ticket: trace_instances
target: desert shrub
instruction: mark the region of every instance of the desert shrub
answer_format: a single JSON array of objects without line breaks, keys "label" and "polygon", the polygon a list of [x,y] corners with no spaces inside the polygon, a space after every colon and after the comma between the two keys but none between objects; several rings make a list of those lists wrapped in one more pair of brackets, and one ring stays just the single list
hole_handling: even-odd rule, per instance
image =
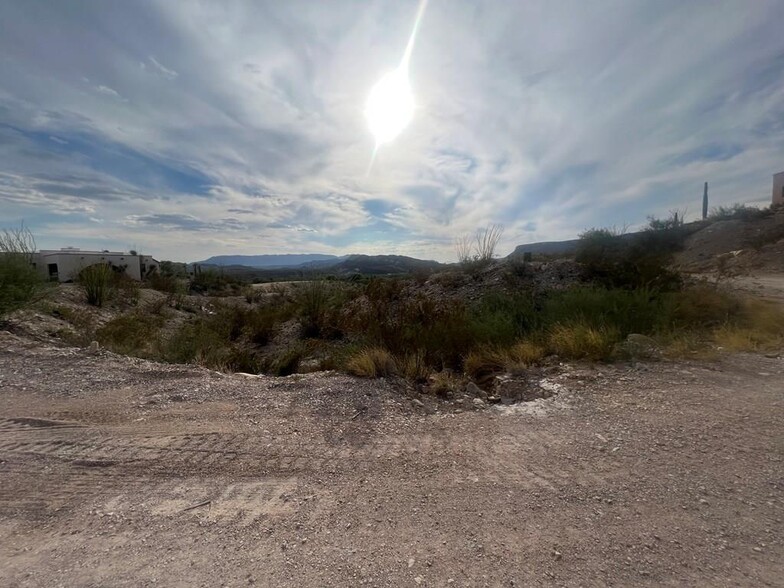
[{"label": "desert shrub", "polygon": [[784,344],[784,310],[777,304],[756,299],[739,300],[740,309],[713,332],[713,337],[717,345],[729,350],[742,351],[751,351],[781,349]]},{"label": "desert shrub", "polygon": [[531,340],[521,340],[516,343],[507,350],[507,359],[506,368],[509,370],[529,367],[538,363],[544,358],[547,352],[545,347]]},{"label": "desert shrub", "polygon": [[336,331],[334,324],[330,319],[333,311],[338,304],[335,285],[331,282],[324,280],[314,280],[306,283],[297,290],[295,297],[295,302],[303,329],[303,336],[316,338],[316,337],[328,335],[328,331]]},{"label": "desert shrub", "polygon": [[300,343],[289,347],[279,353],[264,363],[263,369],[266,373],[277,376],[287,376],[296,373],[300,363],[306,352],[306,347]]},{"label": "desert shrub", "polygon": [[112,290],[117,294],[117,298],[122,302],[131,306],[138,305],[140,298],[140,283],[123,272],[113,272],[113,277]]},{"label": "desert shrub", "polygon": [[162,342],[162,359],[176,363],[194,362],[219,370],[257,372],[269,369],[277,373],[286,372],[284,362],[274,363],[263,359],[261,350],[270,340],[279,324],[291,317],[291,309],[285,305],[279,306],[264,305],[250,308],[236,304],[223,304],[219,302],[214,304],[210,313],[200,314],[179,326],[173,333]]},{"label": "desert shrub", "polygon": [[186,291],[185,283],[183,279],[168,273],[158,272],[159,273],[152,274],[146,281],[149,287],[158,291],[170,294],[184,294]]},{"label": "desert shrub", "polygon": [[18,229],[4,230],[0,235],[0,316],[33,302],[39,298],[46,290],[46,283],[32,264],[36,246],[33,235],[24,225]]},{"label": "desert shrub", "polygon": [[547,326],[559,323],[581,323],[597,328],[612,327],[620,331],[624,336],[630,333],[648,333],[655,332],[661,323],[665,300],[657,291],[647,288],[627,289],[596,287],[575,287],[570,289],[552,293],[544,298],[541,304],[540,322]]},{"label": "desert shrub", "polygon": [[471,339],[478,344],[510,345],[523,336],[539,328],[542,318],[540,306],[531,292],[507,293],[494,292],[483,296],[478,303],[474,305],[468,313],[467,324]]},{"label": "desert shrub", "polygon": [[675,210],[671,211],[668,217],[663,220],[653,216],[648,216],[648,229],[655,231],[669,231],[681,228],[684,224],[685,211]]},{"label": "desert shrub", "polygon": [[265,292],[260,288],[255,287],[250,285],[244,287],[242,291],[246,301],[249,304],[259,303],[263,301],[265,297]]},{"label": "desert shrub", "polygon": [[682,247],[685,235],[681,229],[650,231],[625,235],[611,229],[592,229],[581,234],[576,253],[576,259],[583,267],[583,275],[588,280],[612,288],[635,288],[646,287],[664,290],[677,290],[681,284],[680,276],[669,268],[674,254]]},{"label": "desert shrub", "polygon": [[159,343],[161,329],[164,323],[163,317],[159,315],[152,315],[145,312],[130,312],[119,316],[109,321],[96,331],[96,340],[107,348],[117,353],[142,357],[153,357],[157,355],[157,347]]},{"label": "desert shrub", "polygon": [[784,223],[780,223],[763,230],[760,233],[749,239],[749,245],[759,252],[765,245],[778,242],[784,238]]},{"label": "desert shrub", "polygon": [[382,346],[398,356],[414,353],[422,354],[426,364],[438,370],[444,367],[459,367],[462,355],[472,342],[471,330],[465,319],[465,309],[457,302],[440,300],[422,292],[405,294],[403,282],[394,281],[387,284],[379,281],[368,285],[366,290],[368,304],[352,317],[351,322],[354,331],[374,344]]},{"label": "desert shrub", "polygon": [[115,278],[114,277],[114,272],[109,264],[95,264],[86,267],[79,272],[78,281],[86,296],[87,303],[91,305],[101,307],[109,298],[113,291]]},{"label": "desert shrub", "polygon": [[714,221],[729,220],[753,220],[769,216],[774,212],[769,208],[758,208],[738,203],[726,206],[720,206],[712,208],[708,216],[708,220]]},{"label": "desert shrub", "polygon": [[463,365],[464,372],[473,380],[481,384],[487,381],[495,375],[504,371],[507,363],[507,356],[501,349],[487,346],[470,351],[466,356]]},{"label": "desert shrub", "polygon": [[477,231],[474,236],[466,235],[455,239],[455,248],[458,260],[464,270],[472,274],[477,273],[489,265],[495,257],[495,252],[503,233],[503,225],[493,224]]},{"label": "desert shrub", "polygon": [[621,340],[620,332],[614,327],[595,327],[582,323],[576,322],[571,324],[559,324],[551,327],[548,334],[547,343],[550,350],[562,357],[572,359],[580,359],[603,360],[611,357],[615,344]]},{"label": "desert shrub", "polygon": [[351,357],[346,364],[346,370],[351,374],[362,377],[373,378],[390,376],[395,374],[397,370],[394,358],[390,352],[380,347],[371,347],[362,350]]},{"label": "desert shrub", "polygon": [[245,283],[237,278],[226,274],[224,272],[213,269],[204,269],[195,273],[192,277],[189,284],[189,290],[195,293],[214,296],[228,296],[238,294],[241,290]]},{"label": "desert shrub", "polygon": [[442,397],[450,398],[462,390],[464,383],[463,379],[450,370],[443,371],[434,373],[429,376],[428,381],[428,390],[431,394]]},{"label": "desert shrub", "polygon": [[455,247],[458,263],[462,264],[466,264],[472,260],[472,252],[473,242],[470,235],[464,235],[455,239]]},{"label": "desert shrub", "polygon": [[402,376],[411,381],[418,382],[424,382],[427,378],[429,374],[429,368],[425,354],[422,350],[417,350],[413,352],[405,354],[402,358],[398,358],[395,362],[399,365],[399,370]]},{"label": "desert shrub", "polygon": [[162,260],[159,265],[159,272],[152,275],[160,275],[164,277],[169,277],[185,279],[188,277],[187,266],[185,263],[169,261],[170,260]]},{"label": "desert shrub", "polygon": [[672,330],[705,330],[725,324],[740,313],[742,307],[741,300],[735,295],[708,284],[699,284],[677,293],[673,293],[665,297],[664,303],[666,310],[662,312],[663,323],[662,328]]},{"label": "desert shrub", "polygon": [[216,329],[213,322],[196,319],[181,326],[174,334],[163,341],[161,354],[164,360],[174,363],[195,363],[218,370],[257,373],[262,369],[263,363],[256,352],[244,345],[235,344],[226,340],[225,334]]}]

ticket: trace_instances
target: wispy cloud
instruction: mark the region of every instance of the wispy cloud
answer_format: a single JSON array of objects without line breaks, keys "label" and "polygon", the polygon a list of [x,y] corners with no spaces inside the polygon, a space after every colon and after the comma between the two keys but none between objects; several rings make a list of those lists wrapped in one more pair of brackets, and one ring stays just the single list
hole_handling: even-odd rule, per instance
[{"label": "wispy cloud", "polygon": [[149,62],[150,67],[150,71],[158,74],[168,79],[173,79],[179,76],[177,72],[164,66],[153,57],[149,55],[147,63],[143,62],[140,62],[140,67],[144,70],[148,70],[148,64]]}]

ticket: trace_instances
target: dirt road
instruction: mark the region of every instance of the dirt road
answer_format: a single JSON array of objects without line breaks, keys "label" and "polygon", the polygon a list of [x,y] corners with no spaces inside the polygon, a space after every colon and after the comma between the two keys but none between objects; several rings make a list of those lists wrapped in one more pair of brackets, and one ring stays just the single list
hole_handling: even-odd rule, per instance
[{"label": "dirt road", "polygon": [[278,379],[229,376],[190,367],[168,366],[82,350],[53,348],[0,332],[0,586],[783,586],[784,573],[784,360],[754,356],[728,356],[718,362],[563,368],[546,377],[559,394],[532,406],[463,412],[425,397],[420,407],[395,383],[319,374]]}]

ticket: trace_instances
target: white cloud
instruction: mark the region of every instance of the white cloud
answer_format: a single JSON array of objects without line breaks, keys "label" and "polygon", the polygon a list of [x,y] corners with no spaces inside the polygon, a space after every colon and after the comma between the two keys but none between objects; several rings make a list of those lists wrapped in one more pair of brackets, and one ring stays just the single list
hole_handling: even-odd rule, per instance
[{"label": "white cloud", "polygon": [[[373,144],[361,112],[370,87],[401,59],[417,2],[256,3],[249,0],[228,4],[185,2],[65,10],[56,1],[35,15],[21,2],[4,10],[11,29],[0,41],[5,60],[0,75],[0,121],[21,130],[2,149],[0,200],[14,216],[51,209],[68,212],[68,223],[87,210],[128,243],[136,234],[160,241],[164,252],[190,251],[181,241],[194,240],[196,249],[259,251],[394,251],[444,259],[452,256],[452,237],[498,221],[506,226],[503,245],[509,251],[521,240],[569,238],[586,227],[637,222],[699,201],[703,181],[710,180],[712,204],[765,200],[772,174],[784,166],[784,38],[780,34],[784,5],[774,0],[704,0],[639,3],[604,0],[597,2],[430,2],[413,56],[411,74],[417,107],[414,120],[397,141],[382,148],[369,176],[366,172]],[[19,38],[47,39],[36,52]],[[64,219],[46,228],[66,236]],[[169,222],[168,233],[153,228],[154,221]],[[36,132],[51,139],[48,147],[36,141]],[[98,228],[84,215],[84,228]]]}]

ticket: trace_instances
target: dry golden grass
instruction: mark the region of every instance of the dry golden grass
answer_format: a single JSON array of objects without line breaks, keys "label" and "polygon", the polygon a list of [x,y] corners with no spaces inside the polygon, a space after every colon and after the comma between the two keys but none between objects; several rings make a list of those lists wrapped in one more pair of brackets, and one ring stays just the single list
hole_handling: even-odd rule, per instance
[{"label": "dry golden grass", "polygon": [[777,304],[753,298],[744,299],[737,320],[719,327],[713,331],[713,339],[718,346],[731,351],[767,351],[781,349],[784,345],[784,309]]},{"label": "dry golden grass", "polygon": [[506,353],[508,357],[507,364],[507,368],[525,368],[538,363],[545,357],[547,350],[541,345],[529,340],[521,340],[508,349]]},{"label": "dry golden grass", "polygon": [[384,377],[394,375],[397,371],[394,357],[385,349],[377,347],[372,347],[361,350],[350,358],[346,364],[346,371],[351,374],[362,377],[373,378]]},{"label": "dry golden grass", "polygon": [[466,374],[472,379],[479,382],[488,378],[504,370],[508,361],[508,357],[503,351],[493,348],[488,347],[472,351],[465,357],[463,367]]},{"label": "dry golden grass", "polygon": [[685,358],[711,360],[717,357],[715,349],[705,337],[694,331],[685,331],[681,332],[673,332],[658,337],[663,345],[663,356],[670,359],[680,359]]},{"label": "dry golden grass", "polygon": [[448,370],[431,374],[428,379],[429,383],[429,391],[433,394],[439,396],[449,396],[458,392],[462,389],[464,382],[463,378]]},{"label": "dry golden grass", "polygon": [[555,353],[565,358],[574,359],[585,359],[598,360],[610,358],[614,346],[620,339],[620,334],[616,328],[594,328],[581,323],[575,323],[567,325],[557,325],[550,329],[548,340],[548,347]]}]

